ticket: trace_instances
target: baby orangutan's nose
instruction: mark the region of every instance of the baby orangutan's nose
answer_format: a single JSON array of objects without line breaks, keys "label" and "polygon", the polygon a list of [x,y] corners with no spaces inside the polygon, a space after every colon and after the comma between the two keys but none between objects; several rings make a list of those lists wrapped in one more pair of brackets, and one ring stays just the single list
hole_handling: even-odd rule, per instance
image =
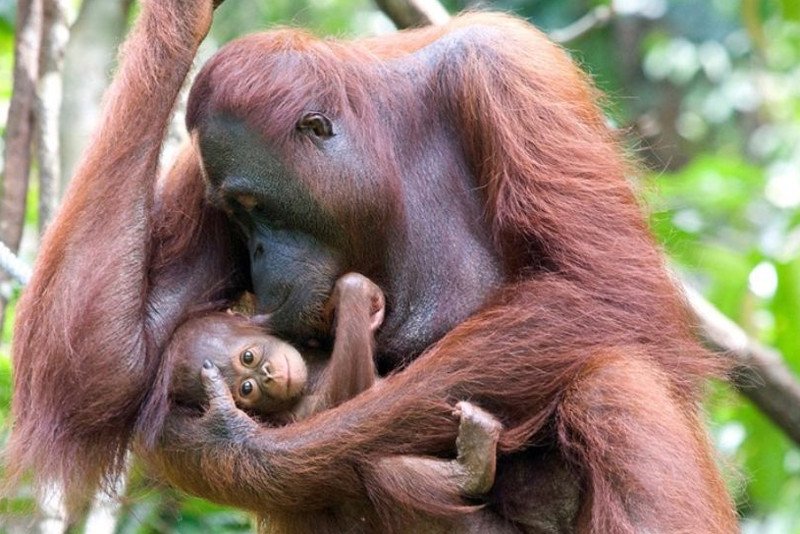
[{"label": "baby orangutan's nose", "polygon": [[273,374],[272,369],[270,362],[267,362],[262,366],[261,371],[264,376],[264,380],[265,382],[269,382],[273,378]]}]

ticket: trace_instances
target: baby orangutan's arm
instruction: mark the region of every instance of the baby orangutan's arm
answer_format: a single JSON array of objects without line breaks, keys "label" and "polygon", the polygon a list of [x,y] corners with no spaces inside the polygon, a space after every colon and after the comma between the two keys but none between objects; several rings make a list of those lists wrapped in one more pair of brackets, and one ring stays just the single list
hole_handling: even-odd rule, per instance
[{"label": "baby orangutan's arm", "polygon": [[[313,411],[330,408],[348,400],[373,385],[377,381],[374,360],[374,333],[383,321],[385,306],[384,296],[380,288],[365,276],[355,273],[349,273],[338,279],[329,303],[334,315],[334,346],[332,356],[316,395],[319,400]],[[459,431],[456,442],[459,457],[452,461],[410,455],[390,456],[379,461],[375,475],[382,479],[384,488],[388,484],[392,490],[419,492],[422,485],[459,496],[477,496],[488,492],[494,483],[496,460],[496,446],[502,426],[497,419],[483,410],[467,402],[459,402],[454,413],[460,416]]]},{"label": "baby orangutan's arm", "polygon": [[352,398],[374,385],[377,379],[374,361],[374,333],[383,321],[385,305],[384,295],[378,286],[364,276],[356,273],[348,273],[338,279],[328,305],[329,313],[333,314],[334,343],[332,355],[315,393],[317,399],[310,414],[334,407]]}]

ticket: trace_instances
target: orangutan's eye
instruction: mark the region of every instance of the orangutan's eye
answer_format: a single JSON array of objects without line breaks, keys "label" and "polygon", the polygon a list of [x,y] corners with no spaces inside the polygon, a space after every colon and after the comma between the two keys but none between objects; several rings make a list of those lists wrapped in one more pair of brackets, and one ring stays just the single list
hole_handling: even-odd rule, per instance
[{"label": "orangutan's eye", "polygon": [[252,365],[255,359],[255,357],[252,351],[248,349],[243,352],[241,356],[241,360],[244,365]]},{"label": "orangutan's eye", "polygon": [[310,112],[303,115],[297,124],[297,129],[302,132],[312,134],[321,139],[328,139],[334,135],[332,124],[329,118],[323,114],[318,112]]},{"label": "orangutan's eye", "polygon": [[242,397],[247,397],[254,392],[254,386],[252,380],[247,380],[241,384],[240,389],[240,393]]}]

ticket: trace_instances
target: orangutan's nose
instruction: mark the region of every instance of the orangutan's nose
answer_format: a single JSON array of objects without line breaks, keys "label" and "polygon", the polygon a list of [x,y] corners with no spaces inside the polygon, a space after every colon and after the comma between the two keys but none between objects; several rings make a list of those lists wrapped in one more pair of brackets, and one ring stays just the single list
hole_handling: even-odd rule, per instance
[{"label": "orangutan's nose", "polygon": [[262,373],[265,377],[265,382],[272,380],[272,369],[269,361],[262,366],[261,371]]}]

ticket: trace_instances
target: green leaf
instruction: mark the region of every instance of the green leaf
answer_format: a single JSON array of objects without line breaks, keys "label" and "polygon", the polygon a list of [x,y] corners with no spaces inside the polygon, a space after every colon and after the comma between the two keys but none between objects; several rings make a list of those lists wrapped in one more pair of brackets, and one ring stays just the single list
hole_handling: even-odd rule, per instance
[{"label": "green leaf", "polygon": [[781,8],[783,19],[793,21],[800,21],[800,3],[796,0],[781,0]]}]

